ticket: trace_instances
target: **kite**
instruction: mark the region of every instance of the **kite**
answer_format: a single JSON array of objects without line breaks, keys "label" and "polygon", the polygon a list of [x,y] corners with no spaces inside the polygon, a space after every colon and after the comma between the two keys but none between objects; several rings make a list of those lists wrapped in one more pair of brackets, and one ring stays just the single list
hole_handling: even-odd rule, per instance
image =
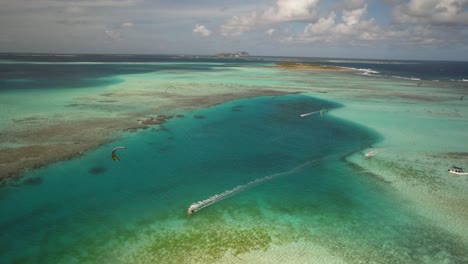
[{"label": "kite", "polygon": [[324,108],[320,110],[320,114],[322,118],[323,117],[323,113],[328,112],[328,109],[326,108]]},{"label": "kite", "polygon": [[126,147],[122,146],[117,146],[119,147],[115,147],[112,151],[112,159],[115,161],[119,161],[119,159],[116,154],[116,151],[119,149],[126,149]]}]

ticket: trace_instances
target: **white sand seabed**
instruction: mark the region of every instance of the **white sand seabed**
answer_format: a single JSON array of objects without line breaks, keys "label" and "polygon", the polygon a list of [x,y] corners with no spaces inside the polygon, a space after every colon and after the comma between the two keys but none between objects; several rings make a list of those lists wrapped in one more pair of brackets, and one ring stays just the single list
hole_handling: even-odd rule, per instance
[{"label": "white sand seabed", "polygon": [[[332,110],[329,114],[367,127],[379,133],[383,139],[377,144],[348,157],[347,160],[387,182],[407,201],[409,206],[435,224],[454,234],[461,236],[468,242],[468,177],[453,175],[446,171],[452,165],[463,167],[468,170],[468,102],[459,101],[460,90],[451,88],[449,83],[439,88],[440,83],[426,82],[423,87],[418,87],[412,82],[405,82],[367,77],[350,77],[348,83],[329,93],[310,93],[311,96],[335,101],[344,104],[343,108]],[[374,149],[379,150],[375,156],[368,158],[364,154]],[[358,81],[363,88],[356,91],[354,86]],[[366,78],[369,84],[364,84]]]}]

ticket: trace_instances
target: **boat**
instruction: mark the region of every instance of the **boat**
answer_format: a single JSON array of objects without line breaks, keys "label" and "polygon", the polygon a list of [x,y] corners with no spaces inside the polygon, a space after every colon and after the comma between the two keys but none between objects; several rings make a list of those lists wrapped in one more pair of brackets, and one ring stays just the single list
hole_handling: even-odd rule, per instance
[{"label": "boat", "polygon": [[453,174],[460,175],[468,175],[468,172],[466,172],[463,170],[464,169],[459,167],[453,166],[449,169],[448,168],[448,172]]},{"label": "boat", "polygon": [[365,156],[365,157],[369,158],[375,156],[378,152],[378,150],[372,150],[364,154]]}]

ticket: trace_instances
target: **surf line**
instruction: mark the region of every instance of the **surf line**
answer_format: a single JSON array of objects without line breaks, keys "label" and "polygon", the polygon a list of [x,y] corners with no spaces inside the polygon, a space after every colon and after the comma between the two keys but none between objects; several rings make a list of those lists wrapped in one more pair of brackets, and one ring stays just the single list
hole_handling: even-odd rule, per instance
[{"label": "surf line", "polygon": [[308,161],[293,168],[287,171],[273,174],[260,178],[254,180],[247,183],[243,185],[239,185],[234,188],[215,195],[203,200],[194,203],[189,206],[188,210],[188,214],[190,215],[200,210],[216,203],[252,187],[274,179],[279,177],[288,175],[299,171],[305,167],[309,165],[323,159],[318,159],[314,160]]}]

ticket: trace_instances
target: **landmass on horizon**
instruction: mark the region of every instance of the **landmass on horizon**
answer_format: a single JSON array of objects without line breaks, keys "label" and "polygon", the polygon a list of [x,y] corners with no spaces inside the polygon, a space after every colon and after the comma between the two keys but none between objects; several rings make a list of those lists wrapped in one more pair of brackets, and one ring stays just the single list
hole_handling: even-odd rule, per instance
[{"label": "landmass on horizon", "polygon": [[244,51],[237,51],[239,52],[229,53],[218,53],[213,56],[222,57],[243,57],[250,56],[248,52]]}]

